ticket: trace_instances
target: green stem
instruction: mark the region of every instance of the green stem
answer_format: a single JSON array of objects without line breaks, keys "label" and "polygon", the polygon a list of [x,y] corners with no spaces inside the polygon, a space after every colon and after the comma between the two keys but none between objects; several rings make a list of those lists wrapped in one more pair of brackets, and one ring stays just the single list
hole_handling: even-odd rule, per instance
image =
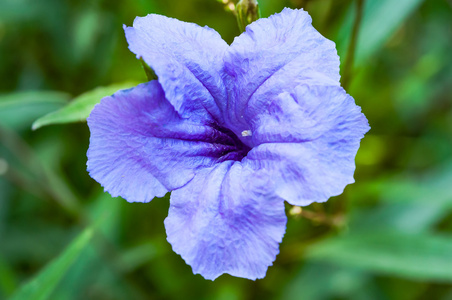
[{"label": "green stem", "polygon": [[342,78],[342,85],[346,90],[350,84],[353,72],[353,66],[356,49],[357,40],[360,26],[362,18],[363,10],[364,0],[357,0],[357,13],[353,27],[351,39],[347,53],[344,69],[344,74]]}]

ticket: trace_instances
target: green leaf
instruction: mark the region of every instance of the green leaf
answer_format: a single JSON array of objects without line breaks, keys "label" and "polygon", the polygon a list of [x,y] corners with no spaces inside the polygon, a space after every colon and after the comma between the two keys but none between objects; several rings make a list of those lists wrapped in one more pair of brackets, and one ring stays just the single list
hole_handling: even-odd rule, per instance
[{"label": "green leaf", "polygon": [[379,182],[374,181],[369,184],[362,185],[362,190],[356,194],[359,198],[364,196],[362,195],[379,194],[382,202],[378,207],[366,208],[356,213],[350,224],[350,229],[354,231],[364,231],[377,228],[380,230],[395,230],[412,233],[429,232],[434,225],[449,214],[452,208],[452,191],[450,188],[450,182],[452,182],[452,161],[446,161],[440,166],[432,170],[422,178],[418,176],[395,176]]},{"label": "green leaf", "polygon": [[12,293],[15,289],[17,282],[16,277],[14,271],[4,259],[0,255],[0,297],[3,293],[3,295],[8,295]]},{"label": "green leaf", "polygon": [[104,218],[106,219],[98,226],[97,231],[102,234],[112,242],[117,242],[118,236],[120,229],[120,224],[121,216],[120,218],[121,205],[124,201],[119,198],[113,198],[110,194],[103,191],[99,191],[94,198],[91,205],[89,209],[89,215],[91,222],[95,222]]},{"label": "green leaf", "polygon": [[93,228],[90,227],[85,230],[67,247],[63,253],[48,265],[32,280],[21,287],[9,300],[13,300],[34,299],[34,300],[47,299],[70,267],[75,263],[81,252],[85,249],[93,234]]},{"label": "green leaf", "polygon": [[299,299],[299,295],[303,295],[303,299],[363,299],[362,294],[369,293],[370,276],[364,272],[348,268],[344,268],[328,264],[316,263],[311,262],[304,265],[298,274],[294,278],[289,281],[284,290],[282,300]]},{"label": "green leaf", "polygon": [[2,23],[18,23],[31,20],[30,19],[38,18],[44,9],[37,4],[36,2],[28,0],[20,0],[16,1],[12,0],[5,0],[0,2],[0,19]]},{"label": "green leaf", "polygon": [[363,60],[368,57],[381,47],[384,43],[392,34],[418,6],[423,0],[401,0],[397,1],[389,0],[374,0],[372,1],[367,1],[368,3],[365,9],[366,18],[361,29],[358,41],[357,50],[358,48],[357,59],[358,61]]},{"label": "green leaf", "polygon": [[74,58],[75,62],[80,63],[95,47],[92,46],[96,44],[96,40],[101,32],[102,24],[102,17],[101,13],[96,8],[90,7],[77,15],[74,28],[73,37],[73,48]]},{"label": "green leaf", "polygon": [[[356,60],[357,64],[364,63],[369,57],[377,52],[391,36],[403,23],[417,7],[421,4],[422,0],[402,0],[398,1],[388,0],[365,0],[364,7],[363,18],[359,32],[356,51]],[[356,16],[356,7],[352,5],[347,14],[338,34],[337,40],[338,44],[338,52],[342,58],[345,54],[347,49],[354,20]]]},{"label": "green leaf", "polygon": [[[119,292],[127,283],[122,284],[117,283],[124,280],[118,272],[116,248],[120,245],[117,244],[120,232],[120,224],[121,220],[120,213],[121,205],[125,200],[118,198],[112,198],[109,194],[102,191],[100,187],[96,191],[93,198],[88,201],[91,204],[87,208],[87,218],[93,223],[98,223],[96,230],[96,243],[90,243],[75,264],[70,267],[66,274],[51,295],[51,299],[73,299],[79,292],[88,290],[93,286],[93,282],[96,282],[96,286],[106,286],[102,284],[107,282],[112,286],[109,290],[109,294],[115,295],[117,299],[126,298],[126,296],[122,296]],[[105,257],[105,249],[108,249],[109,256]],[[130,295],[129,298],[134,299]]]},{"label": "green leaf", "polygon": [[122,261],[123,259],[123,265],[129,272],[135,270],[144,265],[150,261],[159,257],[162,253],[161,249],[158,244],[158,243],[152,240],[148,240],[136,246],[130,248],[123,252]]},{"label": "green leaf", "polygon": [[443,236],[423,234],[405,234],[394,232],[369,232],[366,234],[356,234],[332,238],[319,243],[311,247],[308,252],[308,258],[323,261],[330,262],[344,266],[355,267],[369,271],[420,280],[441,281],[452,282],[452,237],[448,236]]},{"label": "green leaf", "polygon": [[98,87],[90,91],[84,93],[74,99],[66,106],[56,111],[50,113],[38,119],[33,123],[32,128],[34,130],[47,125],[68,123],[85,121],[96,104],[99,103],[102,98],[113,94],[118,90],[130,88],[140,83],[136,82],[126,82],[124,83],[119,83],[104,87]]},{"label": "green leaf", "polygon": [[140,58],[140,61],[145,72],[146,76],[149,81],[153,80],[157,80],[158,78],[154,70],[145,62],[143,58]]},{"label": "green leaf", "polygon": [[70,98],[70,95],[66,93],[54,91],[27,91],[23,92],[18,92],[0,95],[0,125],[9,128],[18,129],[29,128],[30,124],[38,117],[42,115],[63,107],[67,103]]}]

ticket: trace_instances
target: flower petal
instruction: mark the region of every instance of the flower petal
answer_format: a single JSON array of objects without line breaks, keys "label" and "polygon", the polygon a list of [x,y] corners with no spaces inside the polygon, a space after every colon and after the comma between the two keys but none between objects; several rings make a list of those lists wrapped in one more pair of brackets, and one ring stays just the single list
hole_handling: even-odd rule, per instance
[{"label": "flower petal", "polygon": [[353,100],[341,87],[333,86],[316,86],[300,85],[291,93],[282,93],[270,102],[252,122],[251,128],[253,132],[252,139],[255,146],[242,162],[256,169],[266,169],[274,173],[274,177],[279,179],[276,188],[276,194],[294,205],[308,205],[313,202],[325,202],[329,197],[341,194],[346,185],[354,182],[353,175],[355,168],[354,160],[359,146],[360,140],[369,129],[367,120]]},{"label": "flower petal", "polygon": [[122,90],[110,97],[103,98],[100,104],[96,105],[88,120],[91,133],[88,155],[88,170],[93,178],[103,185],[105,189],[113,196],[121,196],[129,201],[147,202],[156,196],[162,196],[168,191],[182,186],[192,179],[196,169],[210,166],[224,160],[236,150],[234,142],[230,136],[219,130],[198,122],[181,118],[170,103],[165,98],[164,93],[158,81],[152,81],[129,90]]},{"label": "flower petal", "polygon": [[223,105],[222,109],[226,114],[225,118],[228,125],[237,134],[247,129],[246,120],[252,118],[267,101],[282,92],[287,91],[302,83],[310,83],[334,85],[339,85],[339,59],[333,42],[323,37],[311,24],[311,19],[307,12],[285,8],[281,13],[272,15],[268,18],[258,20],[247,26],[246,31],[234,40],[227,52],[224,59],[225,69],[225,83],[228,89],[229,101]]},{"label": "flower petal", "polygon": [[150,14],[145,17],[137,17],[134,22],[133,27],[124,27],[130,50],[136,54],[138,58],[142,57],[149,66],[154,69],[165,92],[166,97],[183,118],[188,116],[192,119],[221,120],[221,114],[215,101],[223,102],[227,97],[223,82],[220,73],[223,67],[223,57],[228,45],[217,32],[212,29],[155,14]]},{"label": "flower petal", "polygon": [[213,280],[224,273],[251,279],[264,278],[267,268],[271,265],[279,251],[279,246],[285,231],[286,219],[283,200],[270,194],[272,182],[266,174],[262,176],[248,168],[244,168],[239,162],[226,161],[210,169],[204,169],[196,175],[194,179],[185,186],[172,192],[169,214],[165,222],[168,239],[176,253],[180,254],[187,263],[192,266],[194,273],[199,273],[207,279]]}]

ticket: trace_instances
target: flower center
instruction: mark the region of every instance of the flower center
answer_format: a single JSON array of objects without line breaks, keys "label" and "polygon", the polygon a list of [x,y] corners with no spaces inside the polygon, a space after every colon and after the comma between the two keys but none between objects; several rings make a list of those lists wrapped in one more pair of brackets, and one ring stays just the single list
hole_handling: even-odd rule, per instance
[{"label": "flower center", "polygon": [[[231,160],[237,161],[241,161],[247,154],[251,149],[250,147],[246,145],[238,138],[236,134],[227,128],[221,127],[215,127],[215,129],[221,133],[221,138],[217,141],[221,144],[229,146],[225,148],[221,153],[219,159],[221,162]],[[251,136],[251,130],[246,130],[242,132],[242,136]]]}]

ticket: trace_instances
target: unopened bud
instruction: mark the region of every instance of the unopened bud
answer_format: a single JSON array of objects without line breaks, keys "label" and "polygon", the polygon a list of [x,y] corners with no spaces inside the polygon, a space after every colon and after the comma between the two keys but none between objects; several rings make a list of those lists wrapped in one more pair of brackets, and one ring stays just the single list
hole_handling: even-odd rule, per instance
[{"label": "unopened bud", "polygon": [[244,32],[247,25],[255,21],[260,18],[260,13],[258,5],[257,0],[241,0],[237,3],[236,8],[236,12],[238,23],[239,28],[241,32]]}]

